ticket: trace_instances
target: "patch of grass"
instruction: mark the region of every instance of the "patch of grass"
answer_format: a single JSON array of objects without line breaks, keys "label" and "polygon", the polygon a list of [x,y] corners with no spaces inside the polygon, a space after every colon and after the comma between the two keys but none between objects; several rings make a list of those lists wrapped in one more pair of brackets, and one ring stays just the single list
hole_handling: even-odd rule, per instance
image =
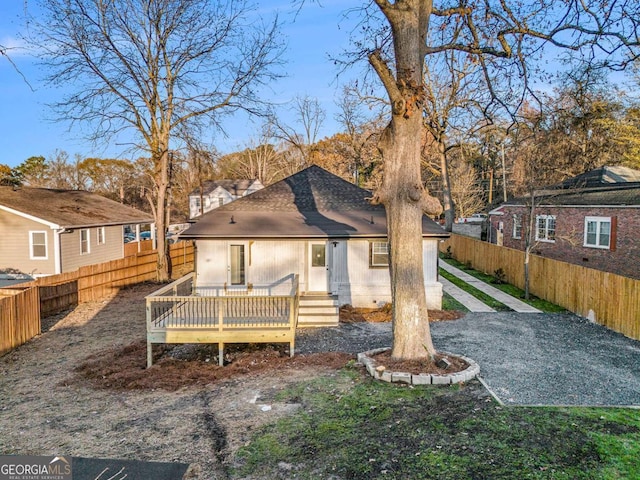
[{"label": "patch of grass", "polygon": [[500,280],[494,276],[483,273],[468,267],[467,265],[451,258],[446,258],[447,262],[453,266],[463,270],[468,274],[491,285],[496,288],[534,307],[544,312],[551,313],[565,313],[568,311],[562,307],[547,301],[531,295],[529,300],[524,299],[524,290],[507,283],[500,283]]},{"label": "patch of grass", "polygon": [[468,309],[458,301],[450,295],[443,291],[442,304],[442,310],[448,310],[455,311],[468,312]]},{"label": "patch of grass", "polygon": [[379,382],[352,369],[344,369],[337,375],[302,384],[282,393],[282,401],[294,401],[303,405],[299,412],[261,429],[249,444],[239,451],[230,469],[230,478],[368,479],[589,479],[640,478],[640,411],[631,409],[539,408],[500,407],[476,381],[463,386],[414,388]]},{"label": "patch of grass", "polygon": [[510,308],[492,297],[460,279],[441,268],[440,267],[439,272],[440,275],[454,284],[483,302],[492,308],[497,311],[512,311]]}]

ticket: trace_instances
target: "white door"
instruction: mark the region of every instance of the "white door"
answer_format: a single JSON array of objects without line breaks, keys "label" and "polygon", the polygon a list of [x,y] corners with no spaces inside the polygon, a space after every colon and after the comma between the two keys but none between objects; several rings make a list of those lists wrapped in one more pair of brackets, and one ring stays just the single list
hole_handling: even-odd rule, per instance
[{"label": "white door", "polygon": [[328,277],[327,254],[327,242],[310,242],[309,247],[309,267],[308,269],[309,275],[307,287],[307,291],[318,292],[327,292]]}]

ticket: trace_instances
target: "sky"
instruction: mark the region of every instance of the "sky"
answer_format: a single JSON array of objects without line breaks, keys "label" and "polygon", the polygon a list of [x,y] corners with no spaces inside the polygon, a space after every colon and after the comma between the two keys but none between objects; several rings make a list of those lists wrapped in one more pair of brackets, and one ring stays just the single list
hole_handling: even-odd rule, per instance
[{"label": "sky", "polygon": [[[64,151],[71,156],[131,159],[135,154],[125,147],[126,139],[96,146],[82,138],[89,132],[80,125],[72,125],[55,119],[53,111],[46,105],[61,98],[61,92],[45,85],[42,80],[45,73],[21,42],[18,35],[26,29],[22,19],[25,6],[24,0],[0,0],[0,45],[12,48],[9,53],[19,72],[4,58],[0,56],[0,163],[14,167],[32,156],[52,157],[58,149]],[[328,56],[337,56],[348,47],[348,39],[351,28],[343,18],[345,10],[361,3],[356,0],[323,0],[319,2],[307,2],[295,17],[291,12],[291,2],[287,0],[262,0],[259,8],[266,13],[278,11],[281,19],[287,22],[282,28],[288,47],[285,57],[287,77],[278,81],[267,94],[270,99],[282,105],[298,96],[316,98],[327,113],[319,138],[330,136],[341,131],[340,125],[334,118],[337,112],[336,102],[344,83],[361,72],[355,69],[337,77],[338,70]],[[213,143],[218,151],[225,153],[246,148],[259,130],[259,123],[252,123],[243,115],[225,120],[226,139],[221,133],[212,133],[212,137],[204,140]],[[28,9],[36,8],[36,1],[26,2]],[[285,119],[285,123],[294,123],[293,118]]]}]

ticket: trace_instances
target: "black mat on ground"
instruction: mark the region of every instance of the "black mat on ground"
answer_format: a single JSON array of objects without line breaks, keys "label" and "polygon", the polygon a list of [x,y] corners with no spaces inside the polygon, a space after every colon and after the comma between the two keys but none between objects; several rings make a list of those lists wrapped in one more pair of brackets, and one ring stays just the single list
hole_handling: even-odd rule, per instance
[{"label": "black mat on ground", "polygon": [[182,480],[189,464],[176,463],[148,462],[130,460],[108,459],[100,459],[77,457],[73,457],[72,466],[73,476],[73,480],[104,480],[108,479],[117,480]]}]

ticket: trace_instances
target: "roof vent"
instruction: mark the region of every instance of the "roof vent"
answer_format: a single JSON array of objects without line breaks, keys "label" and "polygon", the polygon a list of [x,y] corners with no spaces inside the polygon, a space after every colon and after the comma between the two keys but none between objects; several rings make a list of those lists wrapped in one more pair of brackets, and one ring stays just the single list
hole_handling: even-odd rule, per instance
[{"label": "roof vent", "polygon": [[232,215],[229,223],[231,224],[235,224],[236,223],[233,216]]}]

